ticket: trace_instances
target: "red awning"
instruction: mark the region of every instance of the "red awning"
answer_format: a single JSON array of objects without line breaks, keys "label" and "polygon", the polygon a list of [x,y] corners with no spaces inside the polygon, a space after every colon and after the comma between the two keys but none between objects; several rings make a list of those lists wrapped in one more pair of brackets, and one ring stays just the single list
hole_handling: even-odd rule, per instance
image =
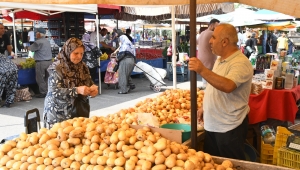
[{"label": "red awning", "polygon": [[[24,11],[15,12],[15,19],[23,19],[40,20],[45,20],[53,18],[60,18],[61,16],[61,14],[50,15],[48,16],[49,15],[44,15],[29,11],[23,10]],[[11,17],[8,14],[7,10],[2,10],[3,18],[10,22],[12,22],[13,21]]]},{"label": "red awning", "polygon": [[104,15],[113,14],[121,12],[121,6],[111,5],[98,4],[98,14],[100,15]]}]

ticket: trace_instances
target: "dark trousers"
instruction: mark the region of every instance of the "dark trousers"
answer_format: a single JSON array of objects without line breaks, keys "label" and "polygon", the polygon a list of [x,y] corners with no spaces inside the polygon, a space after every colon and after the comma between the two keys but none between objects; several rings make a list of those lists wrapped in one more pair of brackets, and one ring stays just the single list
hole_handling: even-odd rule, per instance
[{"label": "dark trousers", "polygon": [[234,129],[224,133],[213,132],[205,131],[204,146],[204,152],[208,153],[212,155],[217,156],[242,160],[246,160],[246,158],[244,154],[244,144],[245,142],[248,129],[248,116],[246,116],[241,125],[240,125]]},{"label": "dark trousers", "polygon": [[96,78],[97,80],[99,76],[97,73],[97,69],[99,69],[99,67],[95,67],[93,68],[89,68],[90,74],[93,81],[95,82]]}]

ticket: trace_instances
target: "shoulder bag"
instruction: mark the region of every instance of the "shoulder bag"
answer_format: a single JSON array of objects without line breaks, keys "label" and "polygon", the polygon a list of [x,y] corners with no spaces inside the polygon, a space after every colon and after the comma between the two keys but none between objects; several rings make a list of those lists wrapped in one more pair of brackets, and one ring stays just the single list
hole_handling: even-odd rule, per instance
[{"label": "shoulder bag", "polygon": [[89,100],[88,97],[86,97],[82,95],[79,94],[74,101],[74,103],[71,110],[71,118],[80,117],[82,117],[89,118],[90,110]]}]

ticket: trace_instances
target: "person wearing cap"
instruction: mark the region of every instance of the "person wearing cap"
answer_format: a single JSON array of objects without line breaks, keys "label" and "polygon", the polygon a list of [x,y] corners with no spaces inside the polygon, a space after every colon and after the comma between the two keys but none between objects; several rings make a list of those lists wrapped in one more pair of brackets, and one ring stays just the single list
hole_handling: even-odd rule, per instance
[{"label": "person wearing cap", "polygon": [[33,52],[34,52],[34,57],[36,64],[35,68],[36,74],[36,81],[39,87],[40,94],[39,94],[35,96],[39,98],[43,98],[45,97],[48,90],[48,80],[49,74],[47,71],[48,67],[51,65],[52,61],[52,55],[50,41],[45,38],[46,30],[43,28],[37,28],[36,35],[37,40],[31,45],[30,44],[29,50]]},{"label": "person wearing cap", "polygon": [[[217,57],[216,55],[212,53],[211,48],[209,42],[210,39],[216,26],[218,26],[220,22],[220,21],[216,19],[212,19],[209,24],[208,28],[205,31],[201,32],[197,40],[198,52],[197,57],[204,65],[204,66],[210,70],[212,70],[214,64]],[[205,88],[207,83],[207,81],[203,78],[202,77],[203,87],[204,88]]]}]

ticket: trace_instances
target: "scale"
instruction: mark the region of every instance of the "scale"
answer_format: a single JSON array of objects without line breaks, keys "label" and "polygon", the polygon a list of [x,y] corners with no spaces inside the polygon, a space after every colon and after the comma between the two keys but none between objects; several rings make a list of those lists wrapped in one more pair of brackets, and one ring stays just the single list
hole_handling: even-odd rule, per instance
[{"label": "scale", "polygon": [[298,136],[296,136],[293,134],[291,135],[287,138],[287,143],[286,143],[287,145],[286,146],[291,149],[293,149],[299,151],[300,151],[300,137]]}]

